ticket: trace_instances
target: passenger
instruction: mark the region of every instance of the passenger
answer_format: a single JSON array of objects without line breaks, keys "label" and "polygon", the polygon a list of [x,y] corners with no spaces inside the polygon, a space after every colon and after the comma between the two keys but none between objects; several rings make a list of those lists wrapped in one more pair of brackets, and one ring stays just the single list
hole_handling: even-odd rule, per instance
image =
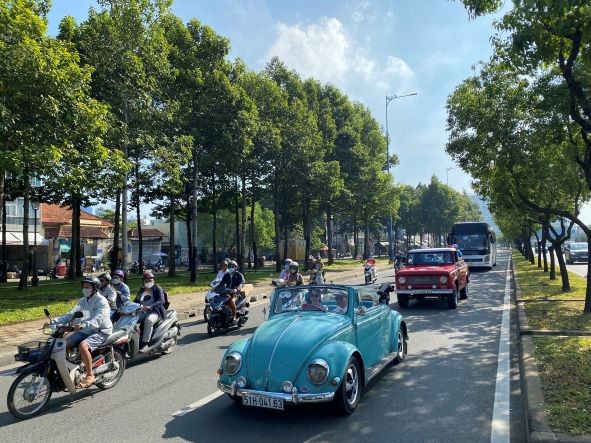
[{"label": "passenger", "polygon": [[284,282],[284,286],[293,286],[304,285],[304,280],[303,276],[299,272],[299,262],[292,261],[289,265],[288,269],[289,273]]},{"label": "passenger", "polygon": [[98,276],[100,284],[99,291],[98,289],[99,294],[106,298],[108,302],[111,309],[116,309],[116,298],[117,298],[115,289],[111,285],[111,277],[108,273],[104,273]]},{"label": "passenger", "polygon": [[279,279],[284,280],[286,280],[289,275],[289,266],[292,262],[292,260],[288,258],[287,258],[284,263],[284,265],[282,271],[280,272]]},{"label": "passenger", "polygon": [[116,293],[117,297],[116,304],[118,308],[130,300],[130,290],[128,286],[125,282],[125,274],[121,269],[117,269],[111,273],[111,282],[112,286]]},{"label": "passenger", "polygon": [[337,306],[330,312],[341,314],[346,314],[348,309],[348,298],[347,294],[339,293],[338,292],[335,296],[335,301]]},{"label": "passenger", "polygon": [[160,320],[166,318],[166,310],[164,306],[165,299],[163,289],[159,286],[155,284],[154,274],[150,271],[145,271],[142,278],[143,284],[143,288],[139,290],[134,301],[142,305],[138,323],[143,324],[143,332],[139,352],[145,352],[149,348],[148,344],[151,337],[154,325]]},{"label": "passenger", "polygon": [[215,278],[216,281],[221,281],[224,275],[226,274],[227,270],[227,261],[226,263],[225,261],[221,263],[220,268]]},{"label": "passenger", "polygon": [[52,323],[67,323],[72,320],[74,313],[80,311],[89,316],[81,318],[79,323],[74,325],[74,333],[66,338],[68,348],[78,347],[81,359],[86,369],[86,378],[80,383],[79,387],[87,387],[93,384],[95,379],[92,369],[92,359],[91,352],[102,344],[112,332],[112,323],[110,319],[110,311],[107,299],[101,296],[97,296],[100,283],[96,278],[86,277],[82,280],[82,291],[84,296],[79,300],[74,308],[67,314],[53,319]]}]

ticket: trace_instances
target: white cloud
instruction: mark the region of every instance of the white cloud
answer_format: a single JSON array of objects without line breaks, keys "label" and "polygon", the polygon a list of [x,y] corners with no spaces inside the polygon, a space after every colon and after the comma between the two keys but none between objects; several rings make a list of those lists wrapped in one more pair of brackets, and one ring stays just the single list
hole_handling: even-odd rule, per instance
[{"label": "white cloud", "polygon": [[347,31],[341,22],[335,18],[322,18],[318,22],[307,25],[289,25],[282,23],[277,24],[277,38],[270,48],[266,55],[267,60],[276,55],[290,67],[294,69],[304,78],[312,77],[324,82],[333,83],[347,91],[347,86],[358,86],[360,82],[373,89],[378,89],[382,92],[395,86],[408,86],[414,78],[414,73],[408,64],[400,58],[392,55],[388,57],[386,61],[381,63],[367,56],[368,50],[360,45]]}]

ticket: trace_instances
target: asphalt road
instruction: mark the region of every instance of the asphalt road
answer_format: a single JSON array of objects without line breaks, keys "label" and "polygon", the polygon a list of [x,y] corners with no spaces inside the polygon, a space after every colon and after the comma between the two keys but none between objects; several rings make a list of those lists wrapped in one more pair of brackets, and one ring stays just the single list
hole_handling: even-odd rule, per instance
[{"label": "asphalt road", "polygon": [[[165,439],[200,442],[215,441],[265,442],[269,441],[450,442],[490,442],[497,373],[497,362],[508,258],[506,250],[500,255],[497,267],[492,271],[473,274],[468,300],[461,302],[457,310],[448,310],[446,302],[434,300],[411,304],[403,313],[407,319],[410,337],[408,357],[400,364],[389,367],[372,382],[357,410],[349,417],[337,416],[327,404],[290,408],[283,412],[238,406],[216,391],[216,372],[223,350],[236,339],[250,335],[263,319],[262,311],[266,300],[253,305],[250,318],[244,329],[209,339],[203,321],[185,323],[178,347],[173,354],[129,365],[119,385],[108,391],[92,390],[74,395],[54,394],[46,412],[30,420],[16,421],[8,412],[4,399],[0,404],[1,440],[6,442],[35,441],[53,442],[76,441],[102,442],[151,441]],[[500,378],[510,380],[511,441],[524,442],[522,404],[519,388],[515,347],[511,345],[511,371]],[[5,372],[0,377],[0,397],[5,398],[14,376]],[[381,280],[393,280],[393,273],[379,275]]]}]

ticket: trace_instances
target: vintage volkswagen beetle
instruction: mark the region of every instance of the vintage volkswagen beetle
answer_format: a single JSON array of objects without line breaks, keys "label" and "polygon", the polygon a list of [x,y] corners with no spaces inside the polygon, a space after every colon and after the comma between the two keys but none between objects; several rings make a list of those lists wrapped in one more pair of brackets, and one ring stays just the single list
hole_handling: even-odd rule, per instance
[{"label": "vintage volkswagen beetle", "polygon": [[349,414],[354,411],[368,382],[390,363],[403,361],[407,351],[407,326],[401,315],[389,307],[389,294],[394,288],[394,284],[386,283],[381,285],[363,286],[321,285],[274,288],[269,308],[269,318],[261,324],[250,338],[237,341],[227,349],[218,370],[219,378],[217,386],[234,400],[244,405],[283,410],[286,404],[301,404],[332,401],[341,412]]}]

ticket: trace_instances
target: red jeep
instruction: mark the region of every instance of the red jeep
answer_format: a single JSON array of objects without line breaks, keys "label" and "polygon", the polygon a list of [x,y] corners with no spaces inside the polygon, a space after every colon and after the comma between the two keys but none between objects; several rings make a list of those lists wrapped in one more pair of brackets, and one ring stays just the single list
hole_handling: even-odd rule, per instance
[{"label": "red jeep", "polygon": [[434,248],[432,249],[420,249],[410,250],[407,254],[406,261],[403,268],[398,271],[395,278],[398,303],[401,308],[407,308],[411,299],[422,299],[426,297],[446,298],[450,309],[456,309],[460,299],[468,299],[469,267],[460,256],[455,248]]}]

